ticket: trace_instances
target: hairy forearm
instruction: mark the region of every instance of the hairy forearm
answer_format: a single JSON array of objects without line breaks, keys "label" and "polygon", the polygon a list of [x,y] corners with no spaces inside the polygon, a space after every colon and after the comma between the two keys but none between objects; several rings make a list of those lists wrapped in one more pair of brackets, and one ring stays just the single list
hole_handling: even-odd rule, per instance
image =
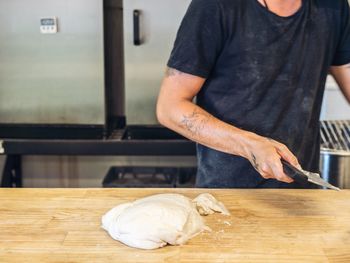
[{"label": "hairy forearm", "polygon": [[237,128],[222,121],[216,118],[192,102],[184,100],[184,101],[177,102],[172,105],[167,105],[167,107],[163,109],[165,112],[159,114],[161,123],[171,129],[196,142],[211,148],[227,153],[241,156],[247,158],[249,158],[248,154],[244,146],[244,143],[250,133]]}]

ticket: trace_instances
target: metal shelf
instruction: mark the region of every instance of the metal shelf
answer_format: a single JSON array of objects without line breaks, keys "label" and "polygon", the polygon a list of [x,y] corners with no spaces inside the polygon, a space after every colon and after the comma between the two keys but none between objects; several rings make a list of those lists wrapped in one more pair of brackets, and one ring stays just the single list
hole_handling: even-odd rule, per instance
[{"label": "metal shelf", "polygon": [[6,139],[2,141],[3,154],[8,155],[96,155],[143,156],[186,156],[195,155],[195,144],[187,140],[108,140],[110,139],[102,140],[48,140],[26,139]]},{"label": "metal shelf", "polygon": [[194,143],[167,129],[161,127],[131,126],[125,129],[119,130],[115,130],[109,138],[105,139],[86,139],[82,140],[72,139],[61,139],[57,140],[49,139],[0,139],[0,154],[7,155],[7,157],[2,179],[1,186],[6,187],[18,187],[22,186],[21,155],[70,155],[101,156],[192,156],[196,154],[196,148]]},{"label": "metal shelf", "polygon": [[159,126],[129,126],[124,129],[114,130],[108,138],[104,139],[6,139],[0,140],[0,153],[7,155],[110,155],[143,156],[147,155],[154,156],[186,156],[195,154],[195,144],[174,132]]}]

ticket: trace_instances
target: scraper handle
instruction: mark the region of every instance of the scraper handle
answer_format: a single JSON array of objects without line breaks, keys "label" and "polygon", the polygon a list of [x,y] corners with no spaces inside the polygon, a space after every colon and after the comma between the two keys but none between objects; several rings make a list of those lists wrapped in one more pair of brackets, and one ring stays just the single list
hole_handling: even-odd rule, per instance
[{"label": "scraper handle", "polygon": [[308,183],[308,177],[301,171],[289,163],[283,160],[281,160],[283,167],[284,173],[291,178],[296,182],[302,185],[304,185]]}]

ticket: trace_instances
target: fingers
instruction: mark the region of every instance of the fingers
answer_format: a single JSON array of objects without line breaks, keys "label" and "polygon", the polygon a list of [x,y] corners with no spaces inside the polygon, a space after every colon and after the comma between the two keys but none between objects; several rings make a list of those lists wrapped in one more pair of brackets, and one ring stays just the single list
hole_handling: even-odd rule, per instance
[{"label": "fingers", "polygon": [[280,160],[279,160],[276,162],[272,163],[271,168],[273,172],[275,178],[279,181],[281,181],[287,183],[292,183],[293,181],[293,179],[288,176],[284,173],[282,164]]},{"label": "fingers", "polygon": [[281,159],[285,160],[297,168],[301,168],[297,158],[295,156],[285,145],[274,140],[263,137],[259,137],[253,141],[255,143],[250,144],[248,149],[249,149],[251,155],[249,159],[253,166],[260,174],[263,178],[268,179],[272,178],[283,182],[290,183],[294,180],[288,176],[284,173],[282,164]]},{"label": "fingers", "polygon": [[272,171],[270,167],[267,163],[263,163],[261,166],[261,169],[259,170],[258,171],[263,178],[266,179],[272,179],[276,177],[274,176]]},{"label": "fingers", "polygon": [[[285,160],[294,166],[300,169],[301,169],[301,166],[296,156],[291,152],[287,146],[283,144],[276,141],[273,141],[274,144],[276,148],[277,152],[281,157],[281,158]],[[289,183],[293,182],[293,179],[292,179],[283,172],[283,166],[280,160],[278,162],[274,162],[273,166],[272,164],[272,169],[276,179],[283,182]]]},{"label": "fingers", "polygon": [[273,160],[267,160],[265,163],[261,164],[261,168],[259,171],[259,172],[264,179],[275,179],[282,182],[289,183],[293,182],[294,181],[283,172],[283,167],[280,159],[278,158],[277,158]]},{"label": "fingers", "polygon": [[301,165],[300,165],[298,160],[296,156],[291,152],[287,146],[283,144],[273,140],[273,143],[276,148],[279,155],[285,160],[294,166],[300,169],[301,169]]}]

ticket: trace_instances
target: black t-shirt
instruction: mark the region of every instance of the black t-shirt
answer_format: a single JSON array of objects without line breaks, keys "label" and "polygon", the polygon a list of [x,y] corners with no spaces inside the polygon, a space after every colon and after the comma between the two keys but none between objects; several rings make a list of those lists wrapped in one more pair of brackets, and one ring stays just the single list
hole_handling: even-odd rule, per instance
[{"label": "black t-shirt", "polygon": [[[205,83],[197,97],[197,104],[220,119],[237,127],[269,137],[286,144],[298,158],[305,170],[318,171],[319,161],[319,116],[327,73],[331,65],[341,65],[350,63],[350,28],[349,5],[347,0],[304,0],[301,8],[294,14],[288,17],[281,17],[269,11],[256,0],[193,0],[181,24],[168,65],[180,71],[205,78]],[[214,150],[198,144],[197,149],[198,165],[197,186],[218,188],[223,187],[287,187],[287,185],[273,180],[264,180],[254,169],[246,159]],[[292,184],[288,187],[296,187]]]}]

